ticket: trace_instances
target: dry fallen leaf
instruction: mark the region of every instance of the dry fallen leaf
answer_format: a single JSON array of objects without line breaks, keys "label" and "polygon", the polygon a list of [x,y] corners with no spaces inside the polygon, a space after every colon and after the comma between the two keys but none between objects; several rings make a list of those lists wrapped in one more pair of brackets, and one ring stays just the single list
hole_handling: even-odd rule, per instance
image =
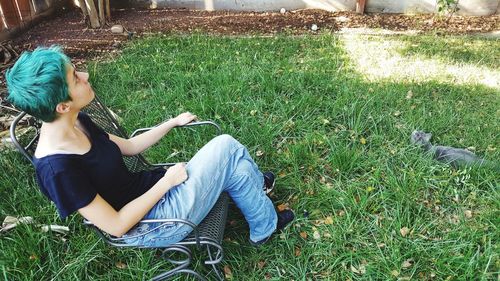
[{"label": "dry fallen leaf", "polygon": [[352,265],[351,264],[351,268],[350,266],[352,272],[359,274],[360,273],[358,269]]},{"label": "dry fallen leaf", "polygon": [[307,189],[306,194],[310,195],[314,195],[315,194],[314,190],[308,190]]},{"label": "dry fallen leaf", "polygon": [[257,112],[257,110],[251,110],[250,113],[250,115],[254,116]]},{"label": "dry fallen leaf", "polygon": [[300,247],[296,247],[295,250],[295,256],[297,257],[301,255],[301,248]]},{"label": "dry fallen leaf", "polygon": [[410,233],[410,229],[408,227],[404,227],[400,229],[400,234],[404,237],[405,237]]},{"label": "dry fallen leaf", "polygon": [[318,231],[314,231],[313,236],[313,238],[317,240],[321,238],[321,236],[319,232]]},{"label": "dry fallen leaf", "polygon": [[323,220],[314,220],[313,223],[315,226],[319,226],[325,223],[324,222]]},{"label": "dry fallen leaf", "polygon": [[263,151],[259,150],[256,152],[256,156],[259,157],[263,155],[265,153]]},{"label": "dry fallen leaf", "polygon": [[410,90],[407,92],[406,99],[411,99],[413,96],[413,92]]},{"label": "dry fallen leaf", "polygon": [[33,254],[29,256],[29,260],[34,260],[38,259],[37,255]]},{"label": "dry fallen leaf", "polygon": [[278,211],[281,212],[287,209],[288,208],[288,204],[284,203],[285,204],[279,204],[277,207]]},{"label": "dry fallen leaf", "polygon": [[357,274],[358,274],[362,275],[366,273],[366,269],[364,265],[361,265],[357,268],[352,265],[351,266],[351,271]]},{"label": "dry fallen leaf", "polygon": [[301,234],[300,235],[303,239],[307,239],[307,236],[308,238],[307,232],[303,231],[299,233]]},{"label": "dry fallen leaf", "polygon": [[124,263],[120,261],[119,261],[115,263],[115,266],[120,269],[124,269],[127,268],[127,265]]},{"label": "dry fallen leaf", "polygon": [[405,260],[402,264],[401,267],[405,269],[411,267],[413,264],[414,260],[410,258],[410,259]]},{"label": "dry fallen leaf", "polygon": [[399,272],[398,270],[392,270],[391,273],[392,276],[397,277],[398,277],[400,273]]},{"label": "dry fallen leaf", "polygon": [[324,223],[328,225],[332,225],[333,223],[333,218],[331,216],[327,216],[324,221]]},{"label": "dry fallen leaf", "polygon": [[[34,222],[32,217],[23,217],[19,218],[11,216],[6,216],[0,228],[0,232],[6,231],[11,229],[15,227],[20,224],[30,224]],[[4,131],[7,132],[9,131]]]},{"label": "dry fallen leaf", "polygon": [[225,278],[229,280],[233,278],[232,272],[230,267],[227,265],[225,265],[223,269],[224,270]]},{"label": "dry fallen leaf", "polygon": [[466,218],[472,218],[472,211],[468,210],[467,209],[464,213]]},{"label": "dry fallen leaf", "polygon": [[266,264],[266,262],[264,261],[259,261],[257,265],[259,269],[265,268],[264,267]]}]

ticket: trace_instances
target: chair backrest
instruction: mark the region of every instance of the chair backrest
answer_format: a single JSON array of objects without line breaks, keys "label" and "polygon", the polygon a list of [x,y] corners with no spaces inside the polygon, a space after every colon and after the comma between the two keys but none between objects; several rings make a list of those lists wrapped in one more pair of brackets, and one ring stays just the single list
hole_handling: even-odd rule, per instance
[{"label": "chair backrest", "polygon": [[[33,164],[33,157],[38,141],[41,125],[41,121],[31,116],[24,112],[22,112],[13,121],[10,128],[10,137],[15,147]],[[84,112],[88,114],[94,122],[106,132],[125,138],[128,138],[124,130],[118,123],[112,112],[104,106],[97,96],[96,96],[94,100],[82,110]],[[133,172],[148,169],[151,167],[144,158],[140,155],[134,156],[124,156],[124,160],[129,170]],[[22,129],[18,129],[20,123],[26,122],[29,125]]]}]

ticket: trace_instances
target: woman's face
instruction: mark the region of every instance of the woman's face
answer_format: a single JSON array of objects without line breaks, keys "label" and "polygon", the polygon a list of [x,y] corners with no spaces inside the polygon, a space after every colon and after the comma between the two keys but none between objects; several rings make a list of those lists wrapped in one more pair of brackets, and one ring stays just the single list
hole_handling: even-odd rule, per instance
[{"label": "woman's face", "polygon": [[88,80],[89,76],[88,73],[76,71],[74,65],[68,63],[67,67],[66,80],[67,81],[69,94],[72,100],[72,105],[79,110],[91,102],[94,98],[95,94]]}]

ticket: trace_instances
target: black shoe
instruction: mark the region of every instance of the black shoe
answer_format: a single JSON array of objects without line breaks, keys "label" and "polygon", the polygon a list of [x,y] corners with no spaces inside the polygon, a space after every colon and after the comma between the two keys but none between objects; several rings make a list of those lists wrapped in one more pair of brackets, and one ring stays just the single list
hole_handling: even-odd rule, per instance
[{"label": "black shoe", "polygon": [[258,247],[262,245],[268,241],[274,233],[278,232],[282,231],[290,222],[292,222],[295,217],[293,211],[289,210],[284,210],[282,211],[277,213],[278,218],[277,225],[275,232],[269,236],[259,241],[255,242],[251,240],[250,239],[250,244],[255,247]]},{"label": "black shoe", "polygon": [[275,176],[272,172],[268,171],[263,173],[264,179],[264,184],[263,189],[266,194],[268,194],[273,190],[275,183]]}]

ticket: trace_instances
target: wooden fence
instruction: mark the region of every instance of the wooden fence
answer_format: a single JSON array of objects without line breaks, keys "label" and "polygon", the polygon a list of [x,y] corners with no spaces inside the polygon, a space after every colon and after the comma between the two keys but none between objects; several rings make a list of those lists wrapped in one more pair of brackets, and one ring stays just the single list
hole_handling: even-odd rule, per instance
[{"label": "wooden fence", "polygon": [[0,10],[2,22],[1,26],[1,30],[8,29],[21,25],[22,23],[32,19],[36,11],[35,11],[33,3],[31,0],[0,0]]},{"label": "wooden fence", "polygon": [[71,0],[0,0],[0,41],[6,40],[44,18],[51,15],[55,12],[71,3]]}]

